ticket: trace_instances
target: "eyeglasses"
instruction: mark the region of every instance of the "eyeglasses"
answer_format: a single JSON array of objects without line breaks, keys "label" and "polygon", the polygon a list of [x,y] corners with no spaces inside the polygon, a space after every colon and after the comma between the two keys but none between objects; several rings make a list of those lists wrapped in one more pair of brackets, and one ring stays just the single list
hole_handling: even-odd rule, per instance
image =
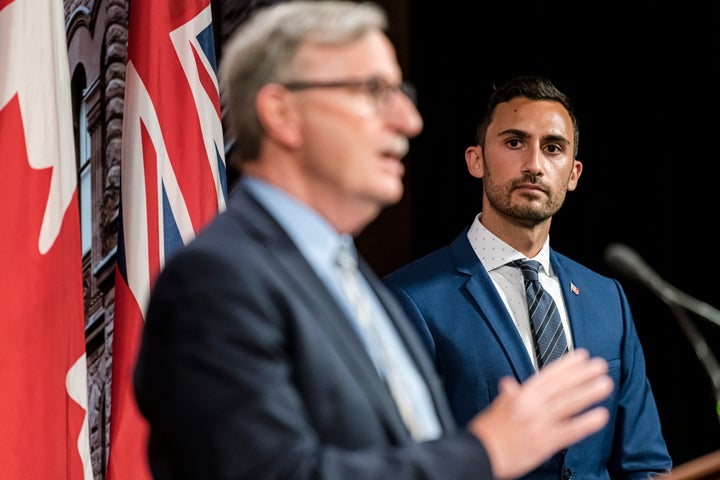
[{"label": "eyeglasses", "polygon": [[398,84],[392,84],[380,77],[369,77],[371,78],[360,80],[351,80],[329,81],[325,82],[319,81],[294,81],[283,83],[282,86],[291,91],[319,88],[337,88],[364,89],[370,96],[373,100],[377,108],[382,108],[386,106],[392,93],[396,92],[400,92],[413,102],[413,104],[417,104],[417,95],[415,87],[410,82],[401,82]]}]

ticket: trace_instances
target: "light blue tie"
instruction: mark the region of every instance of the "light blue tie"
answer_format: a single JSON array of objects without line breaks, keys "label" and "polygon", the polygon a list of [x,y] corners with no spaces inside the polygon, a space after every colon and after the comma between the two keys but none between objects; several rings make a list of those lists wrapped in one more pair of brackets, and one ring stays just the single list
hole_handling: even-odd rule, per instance
[{"label": "light blue tie", "polygon": [[365,291],[361,287],[361,282],[365,281],[358,268],[354,247],[343,242],[336,258],[341,280],[340,284],[350,304],[370,355],[380,375],[387,384],[400,414],[412,437],[417,440],[431,440],[439,437],[442,432],[440,424],[428,389],[389,319],[385,319],[373,314],[373,309]]},{"label": "light blue tie", "polygon": [[533,260],[518,260],[511,263],[515,266],[520,268],[524,278],[526,297],[529,311],[530,321],[539,368],[567,353],[567,342],[558,309],[552,297],[542,286],[538,277],[540,262]]}]

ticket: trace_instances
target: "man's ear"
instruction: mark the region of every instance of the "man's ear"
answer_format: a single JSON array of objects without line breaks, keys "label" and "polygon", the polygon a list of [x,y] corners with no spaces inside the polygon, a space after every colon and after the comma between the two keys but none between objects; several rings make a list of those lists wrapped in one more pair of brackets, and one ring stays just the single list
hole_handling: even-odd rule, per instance
[{"label": "man's ear", "polygon": [[576,188],[583,169],[583,163],[576,159],[573,162],[573,167],[570,175],[568,180],[567,189],[569,191],[574,191]]},{"label": "man's ear", "polygon": [[267,84],[260,89],[256,97],[256,108],[259,120],[265,130],[268,137],[274,141],[289,147],[298,147],[302,141],[302,137],[300,133],[300,116],[296,107],[295,97],[289,91],[279,84]]},{"label": "man's ear", "polygon": [[474,177],[478,178],[482,178],[484,173],[483,164],[483,154],[482,147],[478,145],[467,147],[465,154],[465,158],[469,173]]}]

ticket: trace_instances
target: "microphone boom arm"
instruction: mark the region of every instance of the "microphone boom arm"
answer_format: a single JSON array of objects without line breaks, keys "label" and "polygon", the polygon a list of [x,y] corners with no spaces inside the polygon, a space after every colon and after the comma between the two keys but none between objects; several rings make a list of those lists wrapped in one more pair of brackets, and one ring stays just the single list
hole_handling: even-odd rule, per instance
[{"label": "microphone boom arm", "polygon": [[635,251],[622,244],[612,244],[606,249],[605,256],[606,262],[616,268],[617,272],[642,285],[655,294],[668,306],[708,376],[712,384],[716,405],[716,413],[720,421],[720,364],[701,333],[686,313],[691,312],[715,325],[720,327],[720,311],[706,303],[695,298],[679,290],[662,279],[654,270],[649,267]]},{"label": "microphone boom arm", "polygon": [[[665,294],[661,296],[665,302],[667,304],[671,307],[674,305],[679,305],[708,321],[720,327],[720,311],[708,304],[689,295],[678,290],[669,290]],[[666,294],[669,298],[664,298]]]},{"label": "microphone boom arm", "polygon": [[708,376],[713,386],[713,391],[716,402],[716,412],[720,421],[720,365],[706,341],[697,328],[688,317],[686,311],[676,305],[668,304],[673,314],[688,340],[689,340],[696,355],[699,360],[703,365]]}]

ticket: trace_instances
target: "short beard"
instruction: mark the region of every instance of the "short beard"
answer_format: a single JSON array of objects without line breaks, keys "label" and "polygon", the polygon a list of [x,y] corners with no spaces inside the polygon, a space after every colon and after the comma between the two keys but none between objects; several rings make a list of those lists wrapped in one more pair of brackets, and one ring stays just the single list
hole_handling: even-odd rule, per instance
[{"label": "short beard", "polygon": [[[494,184],[491,177],[486,176],[483,183],[486,197],[489,203],[494,209],[513,222],[524,227],[533,227],[547,220],[557,213],[564,202],[566,191],[561,191],[554,194],[548,186],[539,181],[537,176],[526,174],[523,178],[510,183],[509,188]],[[548,198],[538,206],[536,201],[528,203],[514,204],[512,200],[512,194],[519,184],[532,183],[538,185],[546,194]]]}]

